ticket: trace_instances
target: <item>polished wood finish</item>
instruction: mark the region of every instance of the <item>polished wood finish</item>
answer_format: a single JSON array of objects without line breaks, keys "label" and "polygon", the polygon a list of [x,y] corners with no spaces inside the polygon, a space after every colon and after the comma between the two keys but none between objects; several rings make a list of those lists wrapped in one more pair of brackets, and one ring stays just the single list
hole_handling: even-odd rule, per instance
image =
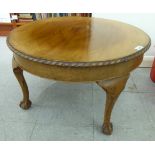
[{"label": "polished wood finish", "polygon": [[104,116],[103,131],[106,134],[112,134],[112,125],[110,122],[111,113],[114,105],[117,99],[124,87],[131,71],[138,67],[142,61],[144,52],[150,47],[150,39],[148,35],[141,30],[130,25],[115,21],[102,19],[83,17],[62,17],[60,18],[55,18],[37,21],[22,26],[12,31],[7,40],[8,47],[14,52],[13,57],[13,70],[22,88],[23,94],[22,108],[27,109],[30,107],[31,103],[29,99],[29,92],[22,72],[24,70],[41,77],[60,81],[83,82],[95,82],[106,91],[107,97]]},{"label": "polished wood finish", "polygon": [[32,22],[28,24],[22,26],[12,31],[10,36],[12,36],[8,38],[9,45],[13,47],[19,52],[32,58],[37,58],[42,61],[43,59],[51,61],[68,62],[96,62],[114,60],[119,60],[122,58],[137,54],[140,51],[135,49],[138,46],[147,47],[149,38],[143,31],[137,28],[130,25],[115,21],[111,20],[107,20],[85,17],[66,17],[62,18],[56,17],[58,18],[51,18],[44,20]]}]

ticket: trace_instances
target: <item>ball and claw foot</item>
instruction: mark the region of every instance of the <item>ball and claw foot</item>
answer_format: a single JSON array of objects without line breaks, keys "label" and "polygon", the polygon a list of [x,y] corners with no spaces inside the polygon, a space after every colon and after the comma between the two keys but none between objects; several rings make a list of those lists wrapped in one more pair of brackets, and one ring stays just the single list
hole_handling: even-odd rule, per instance
[{"label": "ball and claw foot", "polygon": [[108,123],[110,124],[103,124],[102,128],[102,132],[107,135],[111,135],[113,130],[113,126],[112,123]]},{"label": "ball and claw foot", "polygon": [[29,99],[27,103],[24,102],[26,101],[21,101],[20,103],[20,107],[25,110],[29,109],[31,106],[31,101]]}]

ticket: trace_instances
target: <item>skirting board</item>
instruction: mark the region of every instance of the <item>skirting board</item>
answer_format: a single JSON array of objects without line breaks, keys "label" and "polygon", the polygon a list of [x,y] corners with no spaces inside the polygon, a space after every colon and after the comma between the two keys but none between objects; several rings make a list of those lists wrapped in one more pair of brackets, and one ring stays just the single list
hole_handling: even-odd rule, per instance
[{"label": "skirting board", "polygon": [[138,67],[152,67],[153,62],[154,60],[154,56],[144,56],[143,60],[140,66]]}]

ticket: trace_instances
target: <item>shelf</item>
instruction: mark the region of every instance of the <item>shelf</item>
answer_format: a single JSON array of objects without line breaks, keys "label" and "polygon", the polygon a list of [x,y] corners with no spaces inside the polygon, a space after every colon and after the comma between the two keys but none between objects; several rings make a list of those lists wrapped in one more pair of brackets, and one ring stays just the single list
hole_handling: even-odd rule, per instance
[{"label": "shelf", "polygon": [[29,22],[17,23],[4,23],[0,22],[0,36],[7,36],[8,35],[10,31],[17,27],[25,24]]},{"label": "shelf", "polygon": [[0,23],[0,36],[7,36],[12,29],[13,31],[14,25],[13,23]]},{"label": "shelf", "polygon": [[[10,17],[12,18],[10,18],[13,22],[8,23],[4,23],[0,22],[0,36],[7,36],[11,30],[12,30],[17,27],[24,25],[24,24],[32,22],[31,20],[29,21],[26,20],[24,21],[19,22],[21,18],[19,18],[20,13],[10,13]],[[92,14],[90,13],[24,13],[27,14],[31,14],[33,20],[37,20],[41,19],[48,18],[67,16],[80,16],[83,17],[81,16],[85,17],[86,16],[91,17]],[[30,16],[27,16],[29,17],[25,17],[29,19]],[[13,19],[13,16],[16,16],[16,18],[14,17]],[[23,16],[22,20],[24,18]]]}]

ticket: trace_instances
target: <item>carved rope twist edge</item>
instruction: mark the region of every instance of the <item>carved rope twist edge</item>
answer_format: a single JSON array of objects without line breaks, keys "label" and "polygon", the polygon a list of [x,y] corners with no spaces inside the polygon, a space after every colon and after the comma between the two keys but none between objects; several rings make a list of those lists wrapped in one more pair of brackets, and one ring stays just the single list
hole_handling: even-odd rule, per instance
[{"label": "carved rope twist edge", "polygon": [[150,47],[151,43],[151,41],[149,41],[148,45],[144,48],[133,54],[125,57],[112,60],[103,61],[89,62],[67,62],[52,60],[48,60],[40,58],[37,58],[24,54],[21,52],[15,49],[9,42],[9,38],[8,36],[6,41],[8,46],[14,53],[23,58],[31,61],[40,63],[50,65],[64,66],[69,67],[89,67],[104,66],[108,65],[117,64],[119,63],[128,61],[139,56],[145,52]]}]

